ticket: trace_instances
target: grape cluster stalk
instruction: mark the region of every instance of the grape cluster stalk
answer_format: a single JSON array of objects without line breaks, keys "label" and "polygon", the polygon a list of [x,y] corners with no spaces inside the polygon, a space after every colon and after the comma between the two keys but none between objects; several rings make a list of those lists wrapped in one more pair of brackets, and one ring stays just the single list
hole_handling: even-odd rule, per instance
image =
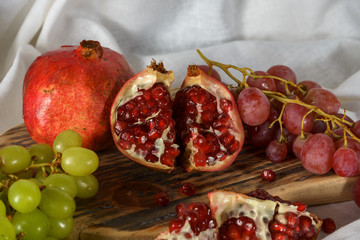
[{"label": "grape cluster stalk", "polygon": [[[247,129],[247,138],[253,145],[266,147],[266,157],[273,162],[282,162],[288,154],[292,153],[301,160],[305,169],[316,174],[324,174],[333,169],[338,175],[346,177],[360,175],[360,121],[355,122],[346,115],[346,109],[343,113],[339,112],[340,104],[336,96],[313,81],[308,80],[297,83],[296,75],[291,68],[283,65],[276,65],[271,67],[266,71],[255,71],[245,67],[241,68],[230,64],[225,64],[208,59],[201,51],[197,50],[198,54],[208,65],[210,70],[215,66],[222,70],[237,83],[237,86],[229,85],[229,89],[233,92],[238,104],[238,110]],[[230,70],[234,70],[242,74],[242,79],[236,78]]]},{"label": "grape cluster stalk", "polygon": [[83,148],[81,136],[75,131],[67,130],[60,133],[56,138],[52,146],[42,143],[36,143],[28,148],[18,145],[10,145],[0,148],[0,236],[4,239],[12,240],[29,239],[45,240],[64,239],[72,232],[74,224],[73,215],[76,209],[76,198],[89,198],[95,196],[98,191],[99,183],[97,179],[93,174],[98,167],[99,159],[96,153],[89,149]]}]

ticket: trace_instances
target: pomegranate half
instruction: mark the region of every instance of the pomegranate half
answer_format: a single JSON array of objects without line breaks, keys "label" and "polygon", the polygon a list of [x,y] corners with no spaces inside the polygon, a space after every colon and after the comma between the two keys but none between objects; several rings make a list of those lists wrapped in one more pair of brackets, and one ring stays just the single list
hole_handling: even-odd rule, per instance
[{"label": "pomegranate half", "polygon": [[244,143],[244,132],[242,122],[233,96],[224,84],[205,73],[196,65],[190,65],[186,76],[179,91],[177,91],[174,102],[174,117],[176,125],[177,138],[183,152],[181,161],[181,165],[188,171],[196,170],[201,171],[216,171],[224,169],[231,165],[239,153]]},{"label": "pomegranate half", "polygon": [[108,48],[103,48],[98,41],[84,40],[77,46],[63,46],[56,50],[47,52],[36,58],[26,73],[23,85],[23,118],[27,129],[30,135],[35,141],[52,145],[55,138],[60,132],[69,129],[75,130],[81,135],[84,147],[96,150],[101,150],[113,145],[109,122],[109,117],[111,105],[117,93],[121,87],[134,73],[124,56]]},{"label": "pomegranate half", "polygon": [[174,80],[174,73],[165,69],[163,63],[157,64],[154,60],[149,66],[127,81],[118,93],[112,105],[110,121],[113,138],[116,146],[125,156],[134,161],[150,168],[168,172],[174,169],[176,158],[179,154],[178,146],[175,142],[176,133],[174,128],[175,122],[172,118],[172,110],[173,102],[170,92],[170,87]]},{"label": "pomegranate half", "polygon": [[[173,170],[177,164],[181,165],[188,171],[196,170],[201,171],[214,171],[221,170],[229,166],[235,159],[242,147],[244,140],[244,133],[242,123],[233,97],[224,84],[205,73],[196,65],[189,66],[187,75],[180,89],[176,92],[174,100],[171,88],[174,78],[173,72],[165,69],[163,63],[152,62],[149,66],[129,80],[121,89],[116,97],[111,110],[111,128],[115,144],[124,155],[137,162],[151,168],[169,172]],[[177,159],[181,151],[182,158]]]}]

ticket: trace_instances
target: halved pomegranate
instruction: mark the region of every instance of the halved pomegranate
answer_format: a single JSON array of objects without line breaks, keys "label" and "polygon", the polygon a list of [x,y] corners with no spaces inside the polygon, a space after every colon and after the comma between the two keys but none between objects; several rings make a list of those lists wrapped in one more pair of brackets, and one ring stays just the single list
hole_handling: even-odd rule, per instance
[{"label": "halved pomegranate", "polygon": [[170,87],[174,79],[174,75],[172,71],[167,71],[162,63],[157,64],[154,60],[148,67],[127,81],[118,93],[113,103],[111,110],[111,130],[115,144],[120,151],[127,157],[139,163],[151,168],[169,172],[174,169],[175,158],[179,155],[178,145],[174,143],[176,134],[174,128],[175,122],[172,118],[172,107],[173,103],[170,93]]},{"label": "halved pomegranate", "polygon": [[118,93],[111,110],[111,129],[116,146],[124,155],[133,160],[148,167],[169,172],[175,168],[175,160],[182,149],[182,156],[179,163],[188,171],[196,170],[201,171],[217,171],[228,167],[235,159],[242,147],[244,140],[244,134],[243,127],[234,98],[225,85],[205,73],[196,65],[189,66],[187,75],[180,89],[176,93],[174,101],[172,99],[171,85],[174,80],[174,72],[165,70],[163,63],[152,62],[150,66],[127,81]]},{"label": "halved pomegranate", "polygon": [[176,127],[177,139],[183,153],[181,161],[181,165],[188,171],[196,170],[201,171],[216,171],[224,169],[230,165],[235,159],[242,147],[244,140],[244,134],[242,122],[237,107],[236,103],[232,95],[224,84],[206,74],[196,65],[189,65],[187,75],[182,84],[181,89],[175,94],[173,116],[176,122]]},{"label": "halved pomegranate", "polygon": [[[264,190],[256,190],[248,195],[228,191],[218,190],[208,193],[209,205],[202,203],[193,203],[187,206],[181,203],[176,206],[177,218],[169,222],[169,230],[160,234],[155,240],[176,239],[233,240],[243,240],[241,239],[254,240],[286,239],[299,240],[313,240],[317,238],[321,227],[322,222],[318,217],[306,211],[306,205],[302,204],[291,203],[270,195]],[[191,206],[201,206],[195,208]]]}]

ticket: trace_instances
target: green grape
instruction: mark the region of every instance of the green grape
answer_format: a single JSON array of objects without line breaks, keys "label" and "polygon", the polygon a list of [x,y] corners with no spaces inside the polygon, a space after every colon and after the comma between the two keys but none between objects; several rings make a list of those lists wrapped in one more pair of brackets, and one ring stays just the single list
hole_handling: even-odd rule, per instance
[{"label": "green grape", "polygon": [[62,239],[67,237],[72,231],[74,224],[74,222],[73,217],[68,217],[70,218],[62,219],[49,218],[50,226],[50,230],[48,234],[48,235],[57,239]]},{"label": "green grape", "polygon": [[12,145],[4,147],[0,150],[0,167],[2,172],[10,174],[14,173],[23,169],[24,169],[30,165],[31,161],[31,157],[29,151],[25,148],[21,146],[15,145]]},{"label": "green grape", "polygon": [[75,212],[76,206],[75,200],[67,193],[64,191],[58,188],[50,187],[48,187],[43,190],[42,189],[41,197],[41,201],[39,207],[45,214],[51,218],[65,219],[66,218],[71,217],[74,212]]},{"label": "green grape", "polygon": [[9,220],[6,216],[0,216],[0,239],[3,240],[15,240],[16,238],[16,233],[12,223]]},{"label": "green grape", "polygon": [[42,183],[39,179],[35,178],[29,178],[28,180],[32,181],[33,182],[39,187],[43,185],[43,181]]},{"label": "green grape", "polygon": [[58,240],[58,239],[50,236],[46,236],[48,237],[44,238],[44,240]]},{"label": "green grape", "polygon": [[15,175],[19,178],[22,179],[28,179],[33,177],[34,173],[33,169],[28,169],[30,170],[23,171]]},{"label": "green grape", "polygon": [[28,150],[29,150],[31,156],[36,156],[37,158],[36,164],[37,163],[50,163],[54,158],[54,153],[53,148],[48,144],[42,143],[38,143],[36,144],[32,144],[34,145],[30,146]]},{"label": "green grape", "polygon": [[0,218],[2,216],[6,216],[6,207],[3,201],[1,199],[0,202]]},{"label": "green grape", "polygon": [[8,194],[8,199],[10,204],[13,208],[19,212],[23,213],[27,213],[32,211],[39,205],[41,197],[41,193],[39,188],[35,182],[25,179],[20,179],[15,182],[9,187]]},{"label": "green grape", "polygon": [[43,212],[36,208],[32,211],[28,213],[24,213],[16,212],[13,217],[12,219],[12,223],[15,229],[16,234],[23,232],[25,236],[20,239],[22,240],[37,240],[44,239],[47,235],[50,229],[50,227],[49,218]]},{"label": "green grape", "polygon": [[36,173],[35,178],[38,179],[41,183],[45,183],[44,182],[48,175],[49,175],[47,170],[48,170],[47,168],[45,173],[41,170]]},{"label": "green grape", "polygon": [[81,137],[76,131],[72,130],[65,130],[58,134],[53,143],[53,149],[54,153],[60,152],[63,153],[67,148],[72,147],[81,147],[82,143],[82,141]]},{"label": "green grape", "polygon": [[77,192],[77,187],[74,179],[73,176],[59,173],[56,173],[49,176],[45,179],[44,184],[47,187],[56,187],[66,192],[73,198],[76,196]]},{"label": "green grape", "polygon": [[62,156],[61,165],[62,169],[69,174],[76,176],[84,176],[92,174],[98,167],[99,163],[99,159],[96,153],[92,150],[80,147],[72,147],[65,150]]},{"label": "green grape", "polygon": [[77,193],[76,197],[83,198],[89,198],[94,196],[97,194],[99,187],[99,183],[97,179],[94,175],[89,175],[85,176],[74,176],[74,178],[77,188]]}]

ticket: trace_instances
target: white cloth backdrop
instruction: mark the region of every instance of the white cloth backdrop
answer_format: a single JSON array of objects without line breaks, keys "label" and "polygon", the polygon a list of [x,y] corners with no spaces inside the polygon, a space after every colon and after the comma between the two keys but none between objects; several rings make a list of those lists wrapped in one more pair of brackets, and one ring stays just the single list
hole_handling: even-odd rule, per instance
[{"label": "white cloth backdrop", "polygon": [[[0,134],[10,128],[22,122],[22,83],[27,68],[36,57],[46,51],[55,49],[62,45],[77,44],[84,39],[100,41],[103,46],[111,48],[124,54],[136,72],[140,71],[147,66],[152,58],[164,61],[165,67],[175,72],[176,87],[182,82],[189,64],[203,64],[195,49],[199,47],[209,58],[225,63],[229,63],[242,67],[249,67],[255,70],[265,70],[276,64],[288,65],[295,70],[298,80],[314,80],[337,95],[353,120],[360,119],[360,1],[356,0],[243,0],[184,0],[180,1],[164,0],[142,1],[138,0],[0,0]],[[333,217],[339,226],[346,226],[325,238],[326,240],[345,239],[360,239],[360,209],[352,202],[310,208],[322,218]],[[221,73],[223,80],[231,84],[231,80]]]}]

